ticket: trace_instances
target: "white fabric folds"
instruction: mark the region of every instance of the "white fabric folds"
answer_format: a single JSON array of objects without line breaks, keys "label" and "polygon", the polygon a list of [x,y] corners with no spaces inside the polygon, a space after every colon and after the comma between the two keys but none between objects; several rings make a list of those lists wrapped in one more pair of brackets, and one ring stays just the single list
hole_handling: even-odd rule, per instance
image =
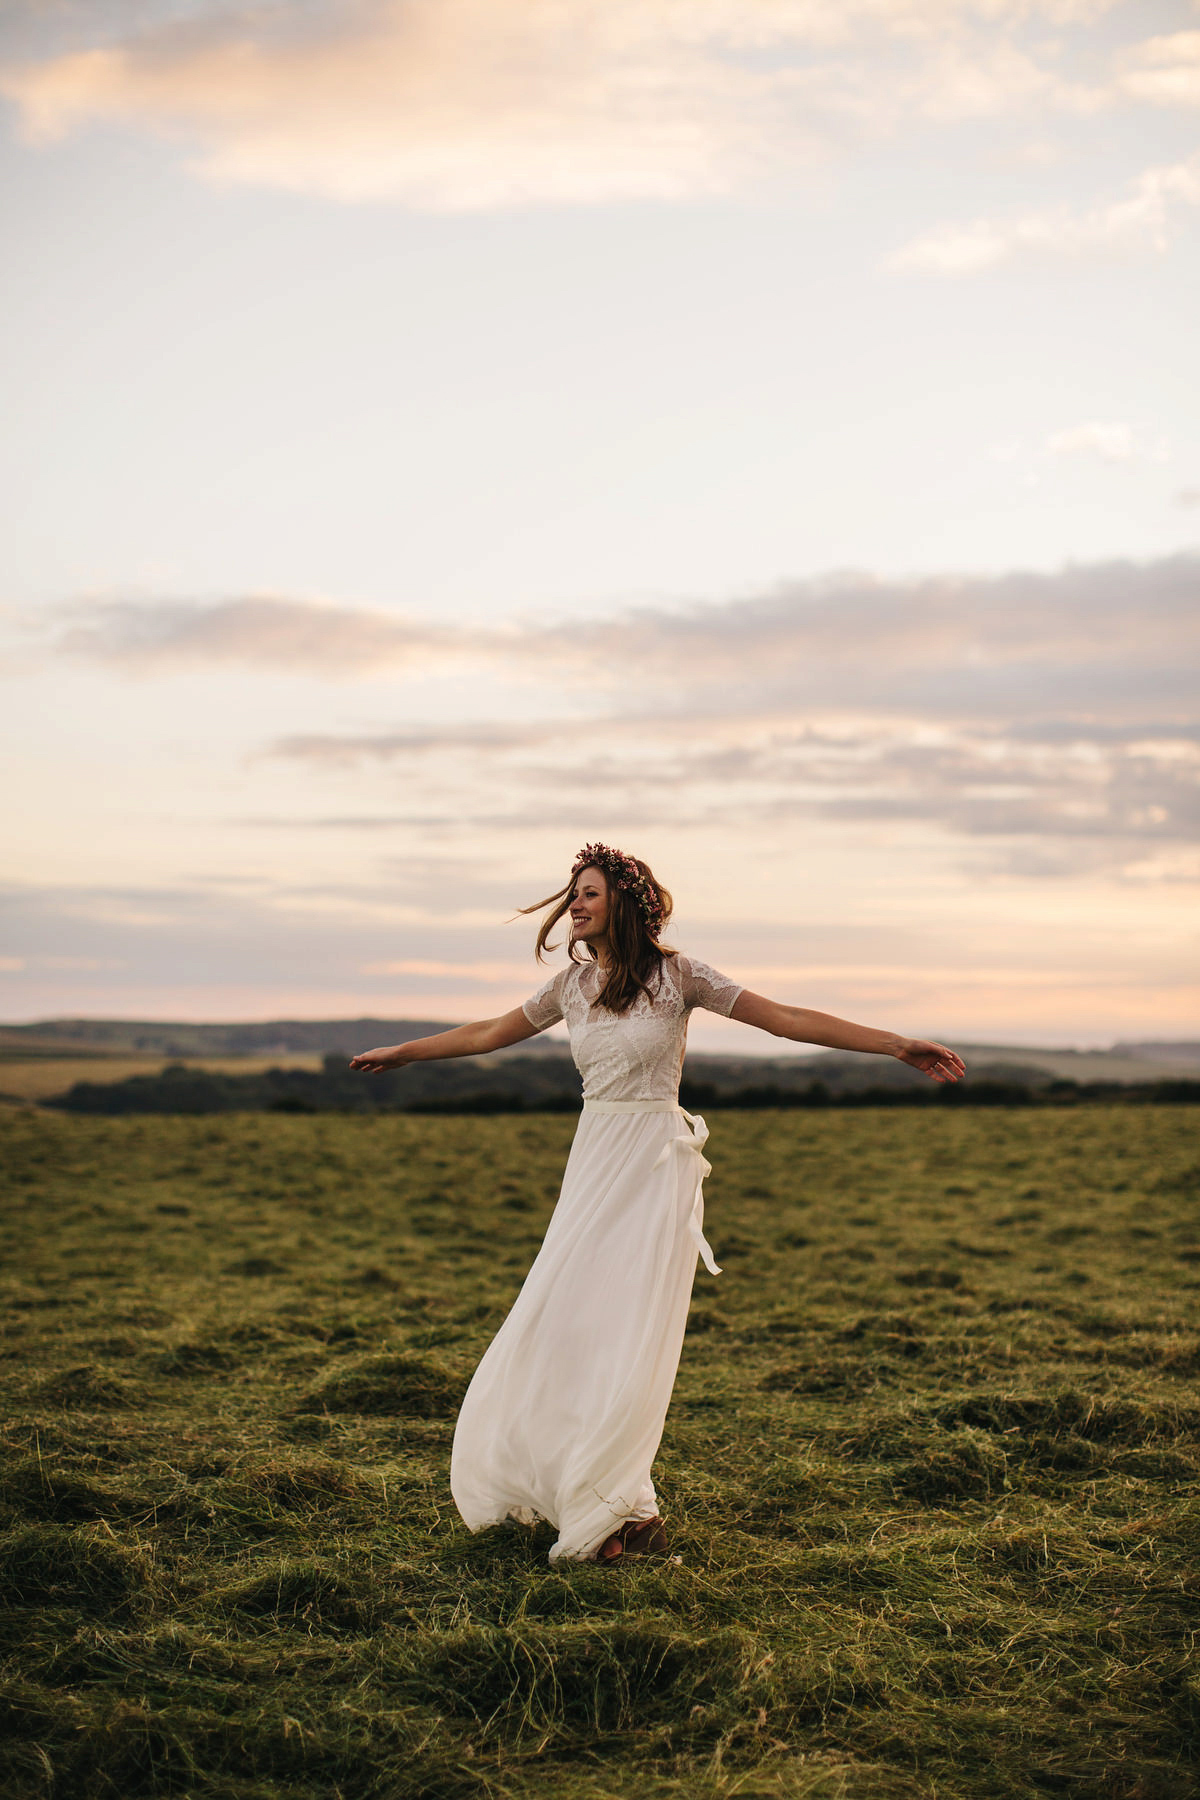
[{"label": "white fabric folds", "polygon": [[680,1109],[660,1102],[586,1104],[571,1151],[560,1197],[540,1251],[507,1318],[481,1361],[461,1406],[450,1465],[453,1500],[473,1531],[508,1517],[551,1520],[560,1532],[549,1559],[585,1559],[626,1519],[654,1516],[659,1507],[651,1476],[681,1353],[698,1249],[710,1269],[717,1270],[702,1230],[701,1184],[709,1166]]},{"label": "white fabric folds", "polygon": [[620,1523],[659,1511],[652,1472],[678,1367],[698,1255],[713,1275],[720,1273],[703,1231],[706,1122],[683,1111],[672,1094],[638,1092],[639,1086],[677,1086],[689,1003],[729,1011],[740,989],[701,965],[685,965],[685,980],[704,981],[703,997],[690,1002],[675,969],[654,1001],[616,1019],[577,1001],[578,986],[591,971],[565,971],[525,1008],[537,1024],[553,1022],[545,997],[553,991],[553,1017],[568,1016],[575,1058],[585,1075],[585,1099],[558,1201],[543,1243],[510,1312],[475,1372],[460,1409],[451,1461],[451,1489],[460,1514],[473,1531],[509,1518],[550,1520],[559,1530],[549,1560],[587,1560]]},{"label": "white fabric folds", "polygon": [[694,1201],[688,1220],[689,1233],[695,1242],[699,1256],[710,1273],[718,1276],[722,1271],[716,1263],[710,1246],[703,1233],[703,1180],[711,1171],[711,1165],[701,1153],[710,1133],[704,1119],[668,1102],[635,1100],[631,1101],[585,1101],[584,1111],[603,1112],[635,1111],[640,1112],[675,1110],[691,1129],[673,1136],[659,1153],[654,1165],[656,1169],[666,1162],[674,1150],[695,1158],[693,1173],[695,1184]]}]

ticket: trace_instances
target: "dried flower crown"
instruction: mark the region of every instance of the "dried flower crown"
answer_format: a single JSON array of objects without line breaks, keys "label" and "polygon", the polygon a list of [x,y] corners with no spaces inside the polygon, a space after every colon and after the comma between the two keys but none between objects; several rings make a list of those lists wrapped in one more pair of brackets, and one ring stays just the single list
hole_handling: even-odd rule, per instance
[{"label": "dried flower crown", "polygon": [[582,869],[592,866],[602,869],[617,889],[631,893],[639,905],[648,927],[653,931],[663,922],[662,904],[655,886],[645,876],[634,859],[621,851],[601,843],[587,844],[577,855],[571,871],[573,881]]}]

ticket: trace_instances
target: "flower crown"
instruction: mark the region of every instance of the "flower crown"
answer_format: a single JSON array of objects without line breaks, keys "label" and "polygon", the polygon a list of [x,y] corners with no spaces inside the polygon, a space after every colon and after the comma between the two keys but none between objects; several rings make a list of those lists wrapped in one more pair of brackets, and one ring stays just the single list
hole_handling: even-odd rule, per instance
[{"label": "flower crown", "polygon": [[577,855],[571,870],[572,882],[582,869],[592,865],[601,868],[617,889],[631,893],[638,904],[648,927],[653,931],[661,925],[663,920],[663,907],[656,887],[645,876],[634,859],[621,851],[601,843],[587,844]]}]

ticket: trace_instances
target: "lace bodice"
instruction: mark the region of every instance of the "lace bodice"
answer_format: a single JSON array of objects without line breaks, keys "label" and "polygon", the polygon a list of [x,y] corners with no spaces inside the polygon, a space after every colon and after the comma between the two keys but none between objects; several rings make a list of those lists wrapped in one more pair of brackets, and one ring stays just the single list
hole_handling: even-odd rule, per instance
[{"label": "lace bodice", "polygon": [[690,1011],[697,1006],[728,1017],[743,988],[703,963],[683,955],[662,958],[662,983],[652,997],[641,993],[628,1011],[620,1016],[592,1005],[604,979],[597,965],[569,963],[555,974],[522,1007],[527,1018],[539,1031],[565,1019],[573,1058],[582,1077],[585,1100],[673,1100],[677,1097]]}]

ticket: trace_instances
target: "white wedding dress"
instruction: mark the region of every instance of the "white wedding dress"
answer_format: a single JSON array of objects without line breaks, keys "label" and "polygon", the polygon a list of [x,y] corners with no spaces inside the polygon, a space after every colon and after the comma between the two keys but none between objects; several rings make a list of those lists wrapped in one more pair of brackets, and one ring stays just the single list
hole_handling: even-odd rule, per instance
[{"label": "white wedding dress", "polygon": [[451,1489],[460,1514],[472,1532],[508,1518],[551,1521],[559,1531],[549,1559],[587,1560],[624,1520],[653,1517],[658,1509],[651,1473],[678,1367],[698,1254],[713,1274],[720,1273],[703,1234],[704,1122],[682,1111],[677,1100],[689,1012],[697,1006],[728,1016],[742,988],[703,964],[681,955],[663,957],[661,985],[619,1016],[592,1005],[604,976],[595,965],[567,964],[524,1005],[525,1015],[539,1030],[565,1019],[573,1057],[583,1079],[584,1105],[551,1224],[516,1301],[474,1374],[458,1416],[451,1463]]}]

